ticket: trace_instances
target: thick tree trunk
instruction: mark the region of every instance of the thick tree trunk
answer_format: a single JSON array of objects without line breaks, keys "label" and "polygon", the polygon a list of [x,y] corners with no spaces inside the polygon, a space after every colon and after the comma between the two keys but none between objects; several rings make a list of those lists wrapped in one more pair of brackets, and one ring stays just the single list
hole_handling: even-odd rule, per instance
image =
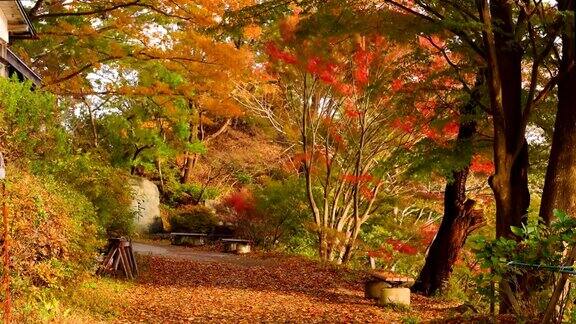
[{"label": "thick tree trunk", "polygon": [[504,237],[515,238],[509,226],[519,226],[525,221],[530,198],[529,194],[527,177],[528,161],[528,147],[525,138],[525,130],[522,100],[522,62],[523,50],[515,36],[515,25],[513,19],[512,2],[505,0],[493,0],[488,4],[488,0],[477,0],[479,11],[485,28],[483,34],[486,51],[488,68],[488,82],[490,105],[493,112],[494,138],[494,153],[495,173],[490,179],[490,184],[495,196],[496,204],[496,229],[497,237]]},{"label": "thick tree trunk", "polygon": [[[496,174],[490,180],[490,184],[495,196],[496,204],[496,236],[517,239],[511,230],[511,226],[520,227],[527,222],[527,211],[529,206],[530,200],[527,175],[528,175],[528,146],[526,141],[515,158],[513,152],[508,152],[499,146],[494,149],[498,151],[496,159],[506,160],[496,164]],[[506,166],[505,170],[498,170],[498,164]]]},{"label": "thick tree trunk", "polygon": [[[494,136],[494,151],[495,173],[490,179],[490,185],[494,193],[496,204],[496,236],[517,239],[511,230],[511,226],[520,226],[526,222],[530,198],[528,186],[528,147],[525,137],[525,119],[522,102],[522,62],[523,50],[515,34],[516,26],[513,20],[513,2],[506,0],[493,0],[489,2],[485,0],[478,0],[479,9],[485,29],[483,33],[487,55],[490,101],[493,112]],[[527,290],[525,278],[515,276],[511,278],[503,278],[500,284],[501,297],[500,308],[500,313],[508,313],[512,311],[519,311],[517,302]]]},{"label": "thick tree trunk", "polygon": [[545,223],[549,224],[553,217],[553,210],[558,209],[566,212],[570,215],[576,217],[576,155],[574,151],[576,146],[576,42],[574,20],[575,1],[559,0],[559,7],[560,11],[572,11],[572,19],[566,23],[566,31],[563,35],[563,43],[562,60],[560,70],[561,77],[558,83],[558,107],[553,136],[550,156],[545,181],[540,210],[540,216]]},{"label": "thick tree trunk", "polygon": [[504,0],[490,1],[492,16],[496,31],[494,35],[498,72],[501,90],[502,120],[495,127],[495,144],[494,150],[496,165],[496,173],[491,182],[496,197],[497,211],[497,237],[513,237],[510,226],[519,226],[524,222],[529,204],[529,196],[527,172],[528,166],[528,149],[522,124],[523,115],[522,94],[522,48],[514,37],[514,23],[512,19],[512,9],[510,1]]},{"label": "thick tree trunk", "polygon": [[[576,28],[576,2],[572,0],[558,0],[559,11],[568,12],[562,39],[562,59],[559,73],[560,77],[558,84],[558,107],[553,136],[552,145],[541,204],[540,216],[545,223],[549,224],[553,217],[553,209],[559,209],[576,218],[576,157],[574,150],[576,143]],[[562,274],[557,282],[543,318],[543,323],[548,323],[552,321],[561,322],[561,314],[558,310],[567,297],[569,291],[568,274]],[[576,258],[576,247],[572,246],[563,263],[568,266],[573,265]]]},{"label": "thick tree trunk", "polygon": [[[460,203],[454,204],[454,196],[457,190],[460,185],[453,184],[449,184],[447,190],[452,191],[452,193],[446,195],[447,204],[451,205],[451,211],[445,211],[444,217],[438,233],[427,255],[425,264],[419,275],[415,284],[412,288],[413,292],[417,292],[429,296],[444,288],[447,283],[460,252],[468,236],[475,230],[483,225],[484,221],[481,213],[473,209],[475,202],[472,200],[467,200],[462,204]],[[460,176],[465,182],[466,174],[462,171]]]},{"label": "thick tree trunk", "polygon": [[[470,233],[484,224],[483,216],[478,212],[473,211],[474,202],[466,198],[466,183],[469,172],[469,164],[462,169],[452,173],[453,177],[452,181],[447,183],[444,196],[444,215],[439,229],[427,253],[425,263],[412,289],[413,291],[429,296],[434,294],[446,284],[452,272],[453,267],[466,240]],[[462,107],[461,112],[462,117],[456,145],[461,146],[470,145],[476,132],[476,121],[472,120],[480,95],[480,88],[483,84],[483,76],[479,74],[476,86],[468,103]]]}]

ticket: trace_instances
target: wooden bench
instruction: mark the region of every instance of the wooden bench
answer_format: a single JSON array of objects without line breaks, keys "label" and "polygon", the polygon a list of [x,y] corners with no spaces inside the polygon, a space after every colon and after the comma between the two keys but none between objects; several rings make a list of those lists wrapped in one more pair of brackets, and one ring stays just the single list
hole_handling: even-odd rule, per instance
[{"label": "wooden bench", "polygon": [[200,246],[205,244],[205,240],[208,235],[201,233],[190,233],[174,232],[170,234],[171,245],[180,245],[189,244],[193,246]]},{"label": "wooden bench", "polygon": [[401,304],[410,306],[410,287],[415,283],[415,279],[392,273],[374,271],[370,273],[370,279],[365,284],[365,297],[378,300],[380,304]]},{"label": "wooden bench", "polygon": [[223,239],[221,240],[224,245],[225,249],[226,252],[230,252],[240,254],[246,254],[251,252],[251,241],[243,239],[237,239],[231,238],[233,239]]}]

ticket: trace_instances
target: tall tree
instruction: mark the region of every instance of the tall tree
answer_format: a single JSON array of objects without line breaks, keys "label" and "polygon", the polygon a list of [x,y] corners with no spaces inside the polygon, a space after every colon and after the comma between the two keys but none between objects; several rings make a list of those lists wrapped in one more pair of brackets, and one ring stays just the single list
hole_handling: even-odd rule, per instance
[{"label": "tall tree", "polygon": [[476,83],[469,100],[460,110],[459,130],[455,147],[457,153],[466,157],[470,160],[466,165],[452,173],[452,177],[446,185],[444,196],[444,212],[441,224],[435,237],[427,252],[424,266],[421,270],[412,290],[427,295],[432,295],[445,286],[466,240],[470,233],[484,224],[483,215],[478,211],[473,209],[475,204],[473,200],[467,198],[466,189],[466,184],[470,170],[471,154],[465,149],[471,147],[477,131],[477,113],[484,81],[483,72],[479,72]]},{"label": "tall tree", "polygon": [[[573,150],[576,146],[576,20],[576,2],[572,0],[558,0],[558,8],[565,20],[562,35],[562,55],[558,79],[558,106],[554,128],[551,151],[540,209],[540,216],[546,224],[550,224],[554,209],[558,209],[572,216],[576,216],[576,158]],[[563,273],[555,284],[553,293],[548,305],[542,323],[548,323],[553,320],[560,323],[562,319],[558,318],[557,305],[559,301],[564,302],[568,296],[569,286],[567,285],[568,275]],[[576,245],[567,250],[564,262],[565,266],[572,266],[576,260]]]},{"label": "tall tree", "polygon": [[[322,259],[337,262],[348,262],[355,251],[361,227],[372,214],[377,206],[376,202],[388,177],[393,176],[387,173],[386,162],[394,148],[411,138],[412,134],[395,129],[392,125],[399,115],[392,109],[391,96],[395,88],[392,84],[395,68],[390,62],[400,60],[404,52],[378,35],[345,35],[329,39],[315,39],[311,41],[295,41],[298,25],[297,12],[281,24],[282,43],[267,43],[266,51],[270,57],[269,71],[276,81],[281,98],[276,106],[252,100],[253,89],[248,88],[238,97],[245,105],[272,120],[274,126],[279,127],[288,140],[301,147],[297,155],[306,184],[306,191],[318,238],[319,255]],[[329,45],[332,50],[326,52]]]},{"label": "tall tree", "polygon": [[558,0],[558,8],[563,14],[565,21],[562,36],[562,55],[558,77],[558,103],[550,155],[540,209],[540,216],[547,225],[552,219],[554,209],[565,211],[568,215],[576,216],[576,167],[576,156],[572,151],[576,146],[576,90],[576,44],[574,14],[576,2],[567,0]]},{"label": "tall tree", "polygon": [[[552,50],[557,34],[557,29],[552,28],[546,33],[538,33],[537,27],[546,23],[545,9],[545,5],[538,1],[526,1],[521,4],[503,0],[480,0],[460,2],[448,1],[417,1],[412,4],[391,0],[385,0],[395,8],[423,19],[453,33],[464,44],[477,54],[487,68],[487,83],[494,137],[493,144],[495,173],[489,180],[496,202],[496,235],[500,237],[515,238],[511,226],[521,226],[527,219],[527,212],[530,201],[530,195],[528,187],[528,144],[525,138],[526,129],[534,106],[548,93],[555,80],[543,79],[540,74],[544,60]],[[509,282],[523,284],[517,280],[503,280],[501,284],[501,312],[520,311],[515,293],[520,287],[511,286]],[[527,80],[523,78],[523,67],[529,67],[531,72]],[[477,30],[470,28],[470,23],[480,24],[481,29]],[[523,88],[528,93],[527,98],[523,101]],[[538,92],[539,84],[543,89]]]}]

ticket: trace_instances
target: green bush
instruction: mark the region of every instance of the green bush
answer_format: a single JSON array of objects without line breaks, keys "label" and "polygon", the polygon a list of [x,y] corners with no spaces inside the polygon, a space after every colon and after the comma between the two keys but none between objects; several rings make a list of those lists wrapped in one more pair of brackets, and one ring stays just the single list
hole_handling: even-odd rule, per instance
[{"label": "green bush", "polygon": [[161,217],[155,217],[152,222],[148,225],[147,232],[150,234],[155,234],[164,232],[164,227],[163,222]]},{"label": "green bush", "polygon": [[[512,232],[520,238],[518,241],[506,238],[499,238],[495,240],[489,240],[481,236],[474,241],[474,248],[481,267],[484,271],[477,277],[477,288],[486,303],[498,301],[500,289],[493,289],[506,282],[513,288],[520,279],[530,283],[530,292],[522,295],[517,300],[524,316],[528,317],[540,314],[545,309],[554,285],[552,273],[558,269],[546,267],[561,266],[565,249],[576,245],[576,219],[559,211],[555,211],[556,220],[549,226],[538,223],[526,225],[521,228],[512,227]],[[569,307],[564,314],[569,314],[573,311]]]},{"label": "green bush", "polygon": [[311,219],[306,199],[303,182],[296,178],[292,178],[281,181],[269,181],[262,186],[235,192],[224,199],[224,204],[232,214],[231,220],[236,226],[238,235],[250,239],[260,246],[266,248],[280,248],[293,252],[304,252],[308,254],[315,241],[311,232],[307,229],[306,224]]},{"label": "green bush", "polygon": [[4,149],[13,161],[19,164],[19,167],[43,178],[52,177],[62,186],[70,187],[79,192],[92,203],[97,212],[96,223],[110,234],[119,235],[127,235],[132,232],[134,216],[130,209],[131,194],[127,184],[127,173],[112,167],[98,154],[93,155],[72,150],[70,131],[64,128],[65,122],[63,117],[70,109],[69,103],[64,100],[57,101],[52,94],[39,90],[33,90],[30,83],[22,83],[0,78],[0,132],[6,135],[3,141],[5,145]]},{"label": "green bush", "polygon": [[110,236],[132,235],[134,228],[135,215],[130,206],[132,200],[131,191],[128,185],[129,173],[107,165],[91,154],[83,154],[65,158],[41,165],[36,169],[37,173],[44,173],[51,174],[61,182],[69,184],[77,190],[82,192],[94,205],[98,213],[97,222],[106,232]]},{"label": "green bush", "polygon": [[196,206],[191,206],[175,211],[170,218],[170,223],[172,231],[177,232],[199,232],[206,233],[213,229],[217,225],[218,221],[217,217],[211,209],[205,206],[195,205]]},{"label": "green bush", "polygon": [[174,207],[182,205],[194,205],[203,203],[207,200],[214,199],[219,195],[219,191],[216,187],[208,186],[204,186],[199,183],[193,183],[181,184],[178,179],[170,179],[165,183],[164,194],[164,200],[169,206]]}]

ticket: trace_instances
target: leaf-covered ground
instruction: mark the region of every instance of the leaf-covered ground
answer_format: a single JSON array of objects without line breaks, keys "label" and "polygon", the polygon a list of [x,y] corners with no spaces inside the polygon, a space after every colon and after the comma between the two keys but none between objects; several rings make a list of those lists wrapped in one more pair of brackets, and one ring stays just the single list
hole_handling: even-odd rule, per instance
[{"label": "leaf-covered ground", "polygon": [[402,322],[412,319],[428,320],[445,316],[450,313],[451,305],[414,296],[411,310],[378,307],[374,302],[364,298],[362,288],[364,273],[322,264],[304,258],[273,255],[248,256],[229,258],[222,254],[222,261],[201,261],[172,255],[168,257],[150,256],[141,259],[142,274],[136,283],[116,296],[122,308],[118,322],[125,323],[141,322],[158,323],[238,323],[261,322],[276,323],[280,322],[303,323],[366,322],[381,323]]}]

